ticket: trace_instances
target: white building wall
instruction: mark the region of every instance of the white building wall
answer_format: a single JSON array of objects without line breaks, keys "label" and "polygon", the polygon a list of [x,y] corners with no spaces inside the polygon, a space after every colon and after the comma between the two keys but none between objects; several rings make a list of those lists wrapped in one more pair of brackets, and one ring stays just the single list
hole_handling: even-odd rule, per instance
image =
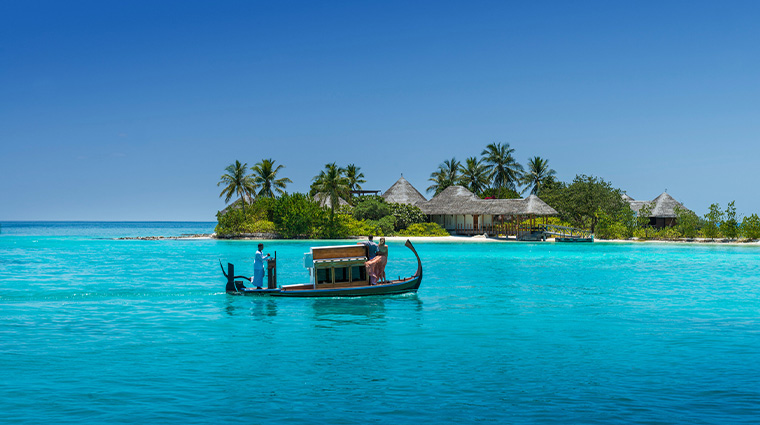
[{"label": "white building wall", "polygon": [[465,215],[465,220],[464,225],[465,223],[465,229],[472,229],[473,227],[473,216],[471,215]]}]

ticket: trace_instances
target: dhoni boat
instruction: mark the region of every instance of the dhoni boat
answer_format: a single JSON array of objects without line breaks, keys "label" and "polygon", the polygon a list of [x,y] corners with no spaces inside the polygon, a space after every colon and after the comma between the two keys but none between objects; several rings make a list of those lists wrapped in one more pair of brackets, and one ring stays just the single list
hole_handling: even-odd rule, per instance
[{"label": "dhoni boat", "polygon": [[250,295],[280,297],[350,297],[400,294],[417,291],[422,281],[422,266],[420,257],[408,239],[404,245],[413,252],[417,260],[417,270],[412,276],[371,285],[364,263],[368,260],[367,246],[363,245],[350,245],[319,247],[312,247],[309,253],[304,254],[304,265],[309,271],[310,281],[306,283],[278,286],[276,274],[276,252],[273,260],[269,260],[267,266],[267,287],[260,289],[246,287],[243,285],[251,280],[247,276],[235,276],[233,264],[229,263],[226,272],[220,260],[220,266],[227,280],[226,293],[234,295]]}]

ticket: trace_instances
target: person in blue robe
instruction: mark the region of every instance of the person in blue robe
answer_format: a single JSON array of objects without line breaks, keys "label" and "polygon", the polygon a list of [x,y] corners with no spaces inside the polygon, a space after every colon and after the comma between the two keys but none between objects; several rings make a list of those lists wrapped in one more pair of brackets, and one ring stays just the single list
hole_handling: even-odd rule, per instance
[{"label": "person in blue robe", "polygon": [[263,243],[259,243],[257,251],[254,258],[254,275],[251,279],[251,283],[258,289],[262,289],[263,285],[263,280],[265,272],[265,262],[269,260],[271,256],[269,254],[265,255],[263,253]]}]

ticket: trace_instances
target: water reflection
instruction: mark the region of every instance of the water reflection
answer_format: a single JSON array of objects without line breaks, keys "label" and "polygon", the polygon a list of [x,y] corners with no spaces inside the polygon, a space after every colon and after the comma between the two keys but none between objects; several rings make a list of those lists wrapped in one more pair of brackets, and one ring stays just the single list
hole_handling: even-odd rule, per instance
[{"label": "water reflection", "polygon": [[370,322],[376,323],[385,321],[388,315],[388,309],[410,311],[410,306],[418,315],[422,310],[422,302],[415,293],[402,296],[379,297],[313,299],[311,305],[315,321],[318,325],[321,322],[348,324],[352,323],[359,324]]},{"label": "water reflection", "polygon": [[314,318],[318,321],[323,321],[347,323],[363,323],[368,319],[376,320],[385,318],[386,311],[385,302],[386,299],[382,297],[364,297],[362,298],[340,298],[318,299],[312,300],[312,307]]},{"label": "water reflection", "polygon": [[228,316],[241,316],[248,315],[260,318],[265,317],[276,317],[278,312],[277,303],[277,299],[267,298],[236,296],[227,296],[224,309]]}]

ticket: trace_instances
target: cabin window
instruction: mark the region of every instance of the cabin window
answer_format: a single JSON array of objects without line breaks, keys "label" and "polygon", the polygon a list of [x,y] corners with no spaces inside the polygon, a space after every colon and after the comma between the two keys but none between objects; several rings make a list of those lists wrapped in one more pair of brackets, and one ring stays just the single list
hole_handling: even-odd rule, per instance
[{"label": "cabin window", "polygon": [[331,270],[332,269],[326,268],[320,268],[322,269],[317,269],[317,283],[319,284],[328,283],[332,283]]},{"label": "cabin window", "polygon": [[356,265],[351,268],[351,280],[354,281],[366,281],[366,269],[364,265]]},{"label": "cabin window", "polygon": [[349,281],[348,274],[348,267],[336,267],[334,270],[335,278],[335,282],[347,282]]}]

